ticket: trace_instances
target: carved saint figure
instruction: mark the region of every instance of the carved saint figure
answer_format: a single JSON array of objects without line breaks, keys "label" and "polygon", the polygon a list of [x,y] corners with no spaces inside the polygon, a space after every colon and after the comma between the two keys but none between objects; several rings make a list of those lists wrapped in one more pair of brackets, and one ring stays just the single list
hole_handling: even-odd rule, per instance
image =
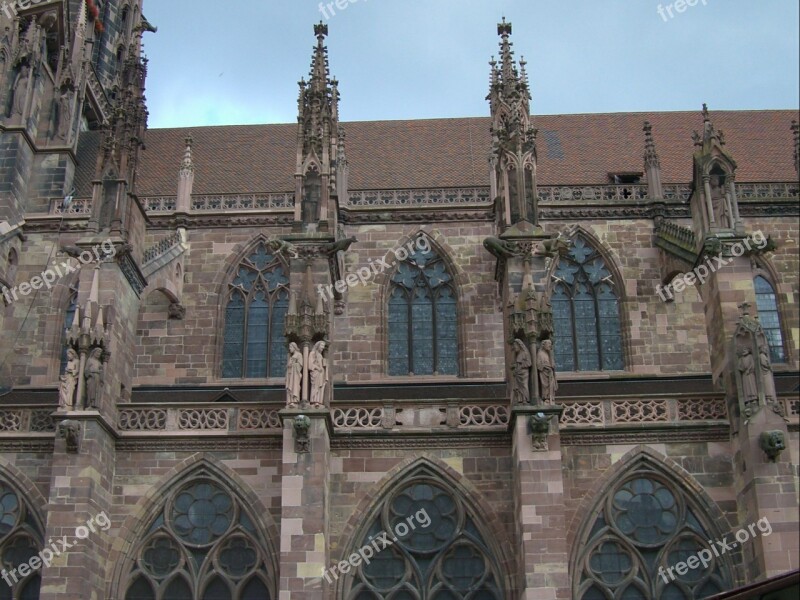
[{"label": "carved saint figure", "polygon": [[67,359],[64,371],[60,378],[59,399],[59,406],[67,410],[72,410],[74,407],[74,398],[79,370],[79,360],[77,352],[71,348],[67,352]]},{"label": "carved saint figure", "polygon": [[12,110],[12,115],[21,114],[23,113],[28,95],[27,92],[28,83],[30,78],[30,66],[24,63],[21,67],[14,84]]},{"label": "carved saint figure", "polygon": [[755,367],[754,359],[750,348],[744,347],[739,350],[737,368],[741,374],[742,386],[742,393],[745,405],[758,402],[758,394],[756,382]]},{"label": "carved saint figure", "polygon": [[289,346],[289,354],[287,362],[286,379],[286,396],[287,408],[297,408],[299,405],[302,385],[303,369],[303,356],[296,343],[292,342]]},{"label": "carved saint figure", "polygon": [[731,217],[726,194],[725,187],[719,175],[710,175],[711,202],[715,220],[717,227],[727,228],[731,228]]},{"label": "carved saint figure", "polygon": [[525,404],[529,403],[529,391],[530,369],[532,365],[532,361],[530,353],[522,340],[515,339],[513,345],[514,361],[512,365],[512,369],[514,380],[512,399],[514,404]]},{"label": "carved saint figure", "polygon": [[540,392],[542,400],[545,404],[551,404],[555,402],[555,394],[558,387],[556,377],[552,352],[552,340],[546,339],[541,344],[540,348],[537,353],[537,362],[538,374],[540,385]]},{"label": "carved saint figure", "polygon": [[762,383],[765,399],[768,404],[774,402],[776,399],[776,394],[768,347],[765,345],[759,345],[759,366],[761,374]]},{"label": "carved saint figure", "polygon": [[326,388],[328,375],[327,360],[323,354],[326,346],[325,341],[319,341],[314,346],[309,356],[308,368],[310,376],[310,402],[313,407],[319,408],[324,406]]},{"label": "carved saint figure", "polygon": [[71,90],[65,87],[60,96],[58,102],[58,120],[59,118],[57,137],[62,139],[68,141],[72,119],[72,98],[73,94]]},{"label": "carved saint figure", "polygon": [[86,403],[85,408],[96,408],[98,405],[103,383],[102,349],[98,347],[91,351],[86,362],[84,376],[86,383]]}]

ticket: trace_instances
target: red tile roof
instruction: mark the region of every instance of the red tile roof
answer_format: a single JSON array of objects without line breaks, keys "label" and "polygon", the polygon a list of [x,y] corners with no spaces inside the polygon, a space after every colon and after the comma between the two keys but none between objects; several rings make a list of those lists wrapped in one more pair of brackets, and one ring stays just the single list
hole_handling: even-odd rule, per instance
[{"label": "red tile roof", "polygon": [[[642,123],[649,119],[661,162],[663,183],[688,183],[692,178],[692,131],[702,129],[702,115],[698,112],[629,113],[533,116],[538,131],[539,185],[608,184],[608,172],[639,172],[643,170],[644,137]],[[351,189],[389,189],[488,186],[489,118],[470,118],[342,123],[346,133]],[[175,195],[185,136],[191,134],[194,140],[195,194],[284,192],[293,190],[297,126],[291,124],[155,129],[148,131],[139,174],[138,187],[140,195]],[[791,110],[764,111],[718,111],[710,113],[716,129],[724,131],[727,147],[738,163],[737,180],[741,182],[790,181],[797,179],[793,162],[793,137],[789,126],[799,113]],[[99,133],[93,132],[82,135],[79,153],[78,194],[87,196],[93,172]]]}]

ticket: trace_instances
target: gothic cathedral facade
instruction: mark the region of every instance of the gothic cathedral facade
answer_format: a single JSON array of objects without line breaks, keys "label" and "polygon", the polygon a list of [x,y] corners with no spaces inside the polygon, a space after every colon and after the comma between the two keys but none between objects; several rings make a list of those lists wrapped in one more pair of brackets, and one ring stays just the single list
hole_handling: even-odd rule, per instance
[{"label": "gothic cathedral facade", "polygon": [[376,600],[413,599],[696,600],[751,586],[797,587],[798,537],[800,312],[798,308],[800,131],[795,110],[531,116],[531,88],[524,61],[515,60],[510,22],[498,24],[499,54],[491,61],[487,118],[340,123],[338,82],[329,73],[326,24],[317,25],[309,79],[300,81],[297,124],[148,130],[142,38],[156,30],[142,15],[142,0],[18,0],[0,10],[0,316],[0,600]]}]

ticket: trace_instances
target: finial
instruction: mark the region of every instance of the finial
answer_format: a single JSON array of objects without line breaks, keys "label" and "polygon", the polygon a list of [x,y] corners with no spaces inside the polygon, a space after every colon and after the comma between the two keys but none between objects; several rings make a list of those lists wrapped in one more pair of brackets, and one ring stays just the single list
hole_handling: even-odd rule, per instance
[{"label": "finial", "polygon": [[314,34],[322,41],[328,34],[328,28],[327,24],[323,23],[321,19],[320,23],[314,26]]},{"label": "finial", "polygon": [[658,165],[658,157],[656,151],[654,139],[652,135],[652,124],[648,121],[644,122],[643,130],[645,134],[645,160],[646,164]]},{"label": "finial", "polygon": [[800,175],[800,125],[797,120],[793,120],[791,124],[791,129],[793,133],[794,137],[794,152],[795,166],[796,170]]},{"label": "finial", "polygon": [[704,121],[707,122],[710,120],[708,108],[706,103],[703,103],[702,108],[702,113]]},{"label": "finial", "polygon": [[506,37],[512,33],[512,22],[507,22],[505,16],[502,17],[502,22],[498,24],[498,35],[503,36],[501,37]]}]

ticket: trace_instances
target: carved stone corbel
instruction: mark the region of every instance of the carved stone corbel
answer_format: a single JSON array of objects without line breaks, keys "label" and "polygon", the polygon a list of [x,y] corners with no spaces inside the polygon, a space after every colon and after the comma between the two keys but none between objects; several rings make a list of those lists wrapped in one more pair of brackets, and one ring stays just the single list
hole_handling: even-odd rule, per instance
[{"label": "carved stone corbel", "polygon": [[295,453],[306,453],[310,452],[310,439],[308,434],[311,424],[311,419],[305,415],[297,415],[293,421],[293,427],[295,435]]},{"label": "carved stone corbel", "polygon": [[67,453],[74,454],[79,453],[80,448],[81,430],[81,426],[79,422],[71,420],[64,420],[59,423],[57,427],[57,436],[65,440]]},{"label": "carved stone corbel", "polygon": [[770,462],[777,462],[777,460],[782,451],[786,448],[786,439],[784,433],[779,430],[771,430],[762,432],[759,438],[759,444],[761,448],[767,456]]},{"label": "carved stone corbel", "polygon": [[549,427],[550,415],[540,412],[532,414],[529,418],[529,422],[532,438],[532,445],[534,450],[544,451],[548,450],[547,437],[549,433]]}]

